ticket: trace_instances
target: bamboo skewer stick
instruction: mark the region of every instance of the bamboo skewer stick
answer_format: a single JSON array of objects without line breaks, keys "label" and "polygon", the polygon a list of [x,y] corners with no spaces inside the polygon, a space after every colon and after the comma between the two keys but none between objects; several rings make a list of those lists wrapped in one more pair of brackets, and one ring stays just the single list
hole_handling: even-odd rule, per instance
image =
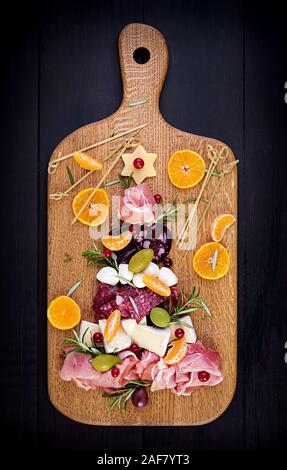
[{"label": "bamboo skewer stick", "polygon": [[76,222],[93,197],[99,187],[102,185],[106,178],[110,173],[117,163],[125,151],[129,148],[133,146],[132,143],[134,139],[134,137],[132,137],[122,145],[122,149],[113,162],[109,168],[102,177],[88,198],[74,218],[72,222],[72,225]]},{"label": "bamboo skewer stick", "polygon": [[125,131],[103,140],[85,147],[79,150],[76,150],[66,155],[60,157],[53,160],[49,163],[48,171],[53,168],[55,169],[56,168],[56,164],[62,161],[72,157],[76,152],[84,152],[102,145],[106,143],[110,142],[119,138],[127,135],[133,132],[138,131],[149,125],[146,123],[131,129],[129,129]]},{"label": "bamboo skewer stick", "polygon": [[218,162],[219,158],[215,158],[213,155],[211,163],[209,167],[199,194],[196,201],[193,206],[189,215],[178,236],[178,238],[176,243],[177,247],[183,243],[184,236],[188,227],[192,221],[197,208],[203,194],[203,192],[210,179],[212,173]]},{"label": "bamboo skewer stick", "polygon": [[[97,170],[90,170],[89,172],[84,175],[71,186],[66,190],[64,192],[60,192],[60,191],[49,195],[49,198],[53,200],[60,200],[69,195],[69,193],[83,181]],[[113,156],[119,151],[120,151],[123,146],[123,144],[122,144],[115,148],[107,157],[106,157],[101,161],[105,162]],[[133,138],[139,133],[141,129],[138,129],[132,137]],[[133,142],[133,146],[135,145]],[[138,143],[139,145],[139,140]]]}]

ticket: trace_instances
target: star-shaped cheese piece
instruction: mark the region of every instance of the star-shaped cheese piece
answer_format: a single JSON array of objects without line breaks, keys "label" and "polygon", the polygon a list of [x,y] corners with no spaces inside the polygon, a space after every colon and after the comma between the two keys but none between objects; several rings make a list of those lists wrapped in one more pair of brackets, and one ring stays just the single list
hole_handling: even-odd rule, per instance
[{"label": "star-shaped cheese piece", "polygon": [[[142,183],[147,177],[151,177],[156,176],[156,171],[154,168],[154,163],[157,157],[156,153],[150,153],[146,152],[146,151],[142,145],[138,145],[132,153],[124,154],[122,156],[125,165],[121,173],[122,176],[132,176],[137,185],[138,184]],[[134,167],[134,160],[137,158],[143,159],[144,165],[142,168],[138,169]]]}]

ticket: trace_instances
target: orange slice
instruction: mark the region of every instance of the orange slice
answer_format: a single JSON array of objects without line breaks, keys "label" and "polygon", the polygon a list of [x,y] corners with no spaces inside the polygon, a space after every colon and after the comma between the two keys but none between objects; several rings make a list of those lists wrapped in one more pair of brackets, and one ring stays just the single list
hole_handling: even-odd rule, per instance
[{"label": "orange slice", "polygon": [[201,277],[205,279],[212,280],[216,280],[224,276],[228,272],[230,264],[230,257],[228,252],[220,243],[213,242],[202,245],[195,254],[193,260],[193,267],[197,274]]},{"label": "orange slice", "polygon": [[171,292],[170,287],[165,283],[156,277],[156,276],[144,274],[142,280],[146,287],[147,287],[151,290],[157,294],[161,296],[170,296]]},{"label": "orange slice", "polygon": [[76,326],[79,322],[81,317],[80,308],[78,304],[71,298],[67,296],[59,296],[52,301],[49,306],[47,312],[48,319],[52,326],[58,329],[63,330],[67,330],[72,328]]},{"label": "orange slice", "polygon": [[[107,193],[104,189],[97,189],[94,195],[87,206],[83,211],[78,218],[79,221],[86,225],[93,226],[97,226],[103,223],[107,219],[109,210],[109,201]],[[72,203],[72,208],[75,216],[77,215],[91,194],[94,190],[92,187],[87,189],[83,190],[76,195]]]},{"label": "orange slice", "polygon": [[220,242],[222,239],[228,227],[230,227],[235,221],[236,220],[234,216],[230,214],[223,214],[215,218],[211,226],[211,235],[212,239],[216,242]]},{"label": "orange slice", "polygon": [[88,170],[100,170],[102,169],[102,165],[99,161],[92,157],[82,152],[78,152],[74,153],[73,157],[76,163],[82,168]]},{"label": "orange slice", "polygon": [[126,231],[118,235],[113,236],[107,235],[109,236],[102,237],[101,241],[104,246],[105,247],[113,251],[118,251],[126,247],[130,242],[132,238],[132,234],[130,231]]},{"label": "orange slice", "polygon": [[205,163],[201,156],[197,153],[193,151],[189,150],[181,150],[175,152],[169,159],[167,168],[169,177],[171,181],[176,187],[184,189],[185,188],[190,188],[194,186],[201,181],[205,174]]},{"label": "orange slice", "polygon": [[113,339],[117,332],[120,326],[121,316],[121,312],[118,310],[114,310],[107,319],[104,331],[104,339],[108,342],[109,342]]},{"label": "orange slice", "polygon": [[174,341],[173,345],[164,358],[164,363],[168,365],[172,365],[176,364],[184,358],[186,354],[187,350],[187,344],[184,336],[182,338],[175,341]]}]

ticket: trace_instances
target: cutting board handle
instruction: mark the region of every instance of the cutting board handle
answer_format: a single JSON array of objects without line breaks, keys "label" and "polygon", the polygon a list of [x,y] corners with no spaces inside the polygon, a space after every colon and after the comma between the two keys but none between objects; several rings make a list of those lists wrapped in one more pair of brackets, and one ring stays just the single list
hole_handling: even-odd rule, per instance
[{"label": "cutting board handle", "polygon": [[133,23],[126,26],[121,32],[119,39],[119,52],[121,69],[123,84],[124,101],[131,103],[139,100],[146,99],[158,106],[159,98],[166,74],[168,66],[168,50],[166,42],[162,34],[157,30],[149,25],[138,23]]}]

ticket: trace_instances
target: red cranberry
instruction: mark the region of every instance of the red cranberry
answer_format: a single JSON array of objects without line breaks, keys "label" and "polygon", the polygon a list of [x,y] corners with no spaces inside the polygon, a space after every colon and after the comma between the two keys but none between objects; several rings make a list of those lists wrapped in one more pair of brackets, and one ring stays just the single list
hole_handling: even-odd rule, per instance
[{"label": "red cranberry", "polygon": [[132,343],[130,347],[130,351],[131,351],[136,354],[140,351],[140,349],[138,345],[134,343]]},{"label": "red cranberry", "polygon": [[95,332],[93,336],[93,339],[94,343],[102,343],[103,339],[103,337],[102,333],[98,332]]},{"label": "red cranberry", "polygon": [[112,251],[110,249],[106,248],[104,248],[103,251],[103,255],[106,259],[107,258],[111,257],[112,253]]},{"label": "red cranberry", "polygon": [[198,373],[198,379],[202,382],[207,382],[209,380],[210,376],[210,374],[206,371],[201,371],[199,372]]},{"label": "red cranberry", "polygon": [[157,204],[159,204],[161,202],[162,198],[163,197],[159,194],[155,194],[154,197]]},{"label": "red cranberry", "polygon": [[114,366],[111,370],[111,373],[112,377],[116,378],[116,376],[117,378],[120,372],[119,368],[115,367]]},{"label": "red cranberry", "polygon": [[144,163],[145,164],[143,159],[141,158],[135,158],[133,162],[133,166],[137,169],[141,169],[144,167]]},{"label": "red cranberry", "polygon": [[177,328],[175,331],[175,335],[178,339],[182,338],[185,334],[185,332],[183,328]]},{"label": "red cranberry", "polygon": [[163,260],[163,264],[164,266],[169,268],[171,267],[173,263],[171,258],[168,257]]}]

